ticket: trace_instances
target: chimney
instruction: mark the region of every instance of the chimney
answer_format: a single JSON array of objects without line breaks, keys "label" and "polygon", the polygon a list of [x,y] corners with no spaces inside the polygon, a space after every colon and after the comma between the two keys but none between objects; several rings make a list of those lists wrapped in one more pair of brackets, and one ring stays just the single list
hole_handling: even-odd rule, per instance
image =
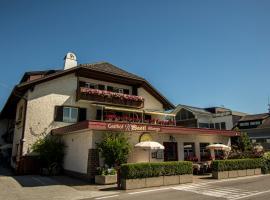
[{"label": "chimney", "polygon": [[76,55],[74,53],[68,52],[66,56],[64,58],[64,70],[72,68],[77,66],[77,62]]}]

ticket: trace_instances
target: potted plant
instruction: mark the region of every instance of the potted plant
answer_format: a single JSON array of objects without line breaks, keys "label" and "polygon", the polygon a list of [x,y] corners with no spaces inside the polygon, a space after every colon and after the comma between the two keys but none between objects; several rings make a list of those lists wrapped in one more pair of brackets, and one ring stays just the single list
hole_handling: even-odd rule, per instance
[{"label": "potted plant", "polygon": [[[129,144],[128,139],[123,133],[111,132],[104,134],[103,140],[99,143],[97,143],[97,147],[99,151],[104,159],[105,166],[109,166],[105,169],[111,169],[109,170],[103,170],[99,173],[103,174],[103,176],[108,176],[110,172],[111,173],[114,173],[112,169],[113,167],[117,172],[119,169],[120,165],[127,162],[128,156],[129,153],[131,149],[131,145]],[[119,184],[120,182],[119,177],[119,173],[117,179]]]},{"label": "potted plant", "polygon": [[95,176],[95,183],[98,184],[105,185],[109,184],[113,184],[117,183],[117,174],[115,169],[113,168],[99,167],[98,169],[97,167],[98,175]]}]

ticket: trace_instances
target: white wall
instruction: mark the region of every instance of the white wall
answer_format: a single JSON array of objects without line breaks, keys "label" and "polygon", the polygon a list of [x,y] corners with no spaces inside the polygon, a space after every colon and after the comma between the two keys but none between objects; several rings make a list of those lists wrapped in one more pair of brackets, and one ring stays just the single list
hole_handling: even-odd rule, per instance
[{"label": "white wall", "polygon": [[164,109],[162,103],[154,97],[148,92],[143,88],[138,88],[138,96],[142,96],[145,99],[144,104],[144,109],[155,110],[160,111],[164,111]]},{"label": "white wall", "polygon": [[70,106],[75,106],[79,107],[88,108],[87,117],[91,116],[93,112],[93,108],[90,103],[84,102],[76,102],[77,77],[73,74],[71,74],[40,84],[35,86],[33,91],[29,91],[28,98],[27,112],[26,116],[25,133],[25,143],[23,151],[24,154],[31,151],[31,146],[37,139],[43,135],[47,135],[53,129],[64,126],[69,125],[71,123],[55,122],[54,120],[55,110],[55,106],[63,105]]},{"label": "white wall", "polygon": [[64,169],[76,172],[83,173],[87,174],[88,156],[88,151],[91,147],[92,141],[92,132],[90,131],[84,131],[86,132],[81,132],[70,134],[64,135],[62,138],[67,147],[66,150],[66,154],[64,158],[64,166],[63,164]]}]

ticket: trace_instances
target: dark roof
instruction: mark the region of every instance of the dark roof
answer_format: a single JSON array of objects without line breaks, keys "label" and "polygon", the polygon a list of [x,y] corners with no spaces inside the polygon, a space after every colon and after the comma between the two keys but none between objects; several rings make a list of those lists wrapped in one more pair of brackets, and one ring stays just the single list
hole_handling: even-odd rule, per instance
[{"label": "dark roof", "polygon": [[54,73],[59,71],[63,71],[61,70],[46,70],[42,71],[33,71],[25,72],[20,82],[21,83],[26,82],[29,77],[35,75],[41,75],[46,76]]},{"label": "dark roof", "polygon": [[109,73],[113,75],[117,75],[125,77],[130,78],[141,80],[145,80],[143,78],[131,73],[124,70],[111,64],[107,62],[99,62],[101,63],[89,64],[82,64],[78,65],[78,67],[82,67],[89,68],[89,69],[101,72]]},{"label": "dark roof", "polygon": [[177,107],[177,108],[180,107],[187,109],[195,113],[199,113],[211,115],[212,113],[203,108],[195,107],[186,105],[182,105],[180,103]]},{"label": "dark roof", "polygon": [[[270,128],[270,117],[269,117],[265,119],[264,119],[262,124],[257,127],[259,128]],[[270,116],[270,115],[269,114],[269,116]]]},{"label": "dark roof", "polygon": [[239,122],[248,121],[261,120],[265,119],[270,116],[270,114],[268,113],[263,113],[261,114],[247,115],[243,117],[239,120]]},{"label": "dark roof", "polygon": [[[109,63],[105,62],[99,62],[101,63],[89,64],[81,64],[76,67],[64,70],[50,70],[42,71],[26,72],[19,84],[15,86],[8,99],[5,105],[0,114],[0,118],[3,118],[5,116],[13,116],[15,111],[17,102],[27,89],[31,88],[37,84],[45,82],[65,75],[73,73],[79,73],[81,70],[81,73],[85,73],[86,71],[90,73],[95,72],[99,74],[99,76],[106,76],[108,75],[116,81],[119,79],[124,80],[128,80],[133,83],[142,86],[154,96],[162,102],[164,108],[168,110],[176,107],[169,101],[156,89],[146,80],[134,74],[130,73],[115,66]],[[30,75],[40,75],[40,74],[44,75],[43,77],[25,82],[29,76]],[[13,108],[13,112],[10,112],[10,108]]]}]

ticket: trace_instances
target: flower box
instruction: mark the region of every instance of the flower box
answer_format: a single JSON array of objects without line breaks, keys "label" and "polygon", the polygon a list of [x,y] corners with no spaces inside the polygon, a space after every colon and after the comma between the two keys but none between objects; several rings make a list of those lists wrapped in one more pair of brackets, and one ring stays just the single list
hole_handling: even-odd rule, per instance
[{"label": "flower box", "polygon": [[95,178],[95,183],[98,184],[102,185],[115,184],[117,183],[117,175],[96,175]]}]

